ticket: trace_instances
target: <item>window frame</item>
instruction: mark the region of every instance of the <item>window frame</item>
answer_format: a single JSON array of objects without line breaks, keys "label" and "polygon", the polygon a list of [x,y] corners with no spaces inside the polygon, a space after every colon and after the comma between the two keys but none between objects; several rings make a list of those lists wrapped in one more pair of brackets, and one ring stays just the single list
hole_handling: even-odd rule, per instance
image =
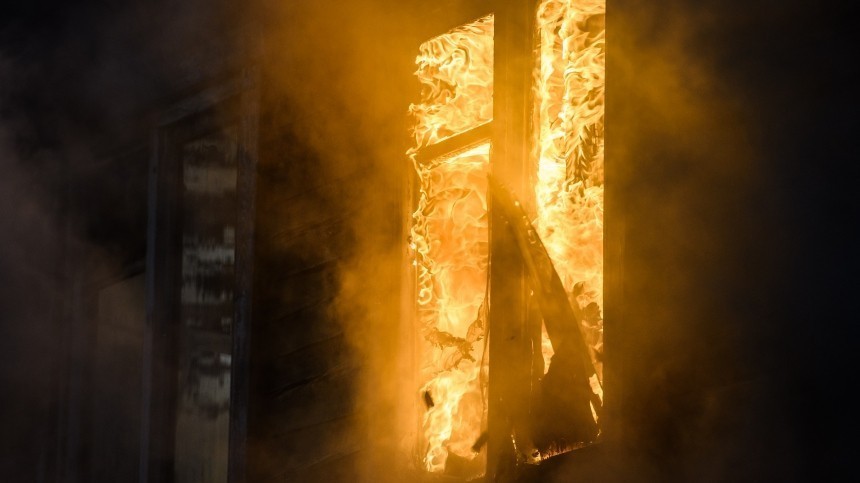
[{"label": "window frame", "polygon": [[141,421],[140,482],[173,482],[175,452],[174,445],[178,389],[177,380],[180,327],[178,320],[181,279],[182,222],[181,197],[182,168],[179,150],[183,142],[233,123],[238,130],[237,181],[236,193],[237,208],[234,273],[234,314],[231,335],[231,374],[227,481],[241,481],[245,472],[248,396],[250,315],[253,273],[253,238],[254,234],[256,169],[258,149],[259,86],[259,68],[250,67],[222,82],[205,87],[172,105],[162,113],[151,135],[152,152],[149,170],[146,273],[146,325],[144,338],[143,385],[144,398]]}]

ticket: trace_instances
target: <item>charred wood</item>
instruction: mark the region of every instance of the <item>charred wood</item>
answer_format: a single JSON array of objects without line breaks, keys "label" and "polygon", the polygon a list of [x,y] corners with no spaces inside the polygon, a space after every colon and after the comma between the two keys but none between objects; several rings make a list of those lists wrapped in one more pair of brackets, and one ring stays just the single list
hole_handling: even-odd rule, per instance
[{"label": "charred wood", "polygon": [[[600,400],[590,387],[589,379],[595,372],[580,324],[582,320],[592,321],[599,316],[599,306],[589,306],[583,311],[571,306],[566,292],[547,252],[524,210],[513,194],[491,177],[490,185],[494,206],[509,223],[525,267],[528,281],[532,289],[532,298],[536,301],[554,349],[549,369],[540,382],[536,397],[532,404],[531,440],[542,454],[562,448],[595,441],[598,433],[598,426],[591,412],[592,404],[599,416]],[[539,325],[541,317],[531,315],[530,325]],[[533,343],[534,350],[539,351],[539,344]],[[542,370],[542,362],[537,366]]]}]

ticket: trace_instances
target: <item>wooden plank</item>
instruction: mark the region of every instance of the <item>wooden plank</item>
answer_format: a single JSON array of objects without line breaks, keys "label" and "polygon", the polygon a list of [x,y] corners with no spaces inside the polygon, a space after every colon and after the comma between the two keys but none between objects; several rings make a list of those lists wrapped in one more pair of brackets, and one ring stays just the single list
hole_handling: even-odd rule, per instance
[{"label": "wooden plank", "polygon": [[[343,333],[343,326],[329,307],[332,298],[321,304],[317,303],[298,308],[276,317],[266,317],[266,313],[260,313],[255,323],[265,335],[266,340],[260,342],[261,357],[270,358],[272,354],[283,354]],[[279,310],[288,310],[284,307],[278,307]]]},{"label": "wooden plank", "polygon": [[263,320],[277,320],[293,318],[298,311],[320,305],[327,306],[337,293],[338,285],[338,273],[336,261],[310,267],[292,274],[282,275],[274,273],[264,278],[265,284],[260,284],[256,299]]},{"label": "wooden plank", "polygon": [[362,435],[354,429],[362,423],[357,417],[351,415],[343,417],[338,417],[282,433],[270,440],[284,451],[285,457],[282,461],[282,469],[288,472],[311,468],[324,461],[331,461],[333,455],[337,456],[354,452],[362,448]]},{"label": "wooden plank", "polygon": [[301,381],[312,379],[322,376],[354,360],[343,334],[336,335],[287,353],[279,357],[273,357],[270,363],[271,370],[277,375],[277,379],[271,382],[273,387],[283,390]]},{"label": "wooden plank", "polygon": [[235,260],[236,271],[235,290],[235,313],[233,326],[229,436],[228,457],[228,483],[238,483],[246,480],[247,462],[248,408],[250,393],[250,361],[252,325],[252,299],[254,278],[256,203],[257,168],[259,156],[259,121],[260,113],[259,68],[255,66],[244,71],[242,76],[243,90],[240,103],[240,149],[237,166],[237,214]]},{"label": "wooden plank", "polygon": [[280,394],[268,404],[268,417],[270,421],[276,421],[278,425],[272,426],[273,432],[285,432],[330,420],[336,417],[352,415],[356,412],[355,387],[356,377],[358,372],[356,368],[347,368],[329,374]]},{"label": "wooden plank", "polygon": [[351,245],[353,238],[352,229],[341,219],[338,218],[306,227],[301,232],[281,232],[270,234],[267,247],[261,249],[262,255],[266,257],[268,270],[265,277],[273,281],[283,277],[288,277],[302,270],[329,263],[334,264],[341,258]]},{"label": "wooden plank", "polygon": [[283,478],[278,481],[305,481],[309,482],[322,481],[331,482],[350,481],[354,481],[356,470],[362,458],[366,458],[362,451],[358,450],[349,453],[329,455],[325,458],[319,460],[309,467],[299,470],[289,471],[283,474]]},{"label": "wooden plank", "polygon": [[[491,198],[490,217],[490,269],[489,346],[491,365],[489,380],[487,481],[508,481],[514,478],[516,458],[512,441],[512,431],[521,424],[528,414],[528,395],[524,390],[530,384],[530,337],[527,325],[526,287],[523,268],[510,227],[495,207],[496,201]],[[533,67],[532,52],[535,0],[521,2],[501,2],[495,14],[494,107],[494,122],[491,170],[494,177],[509,186],[517,193],[525,193],[528,180],[527,169],[530,152],[531,134],[528,121],[531,117],[530,86]]]},{"label": "wooden plank", "polygon": [[415,156],[416,161],[420,164],[424,165],[431,164],[436,160],[443,158],[452,157],[469,150],[488,141],[492,134],[492,124],[487,122],[462,133],[446,138],[439,142],[422,148]]}]

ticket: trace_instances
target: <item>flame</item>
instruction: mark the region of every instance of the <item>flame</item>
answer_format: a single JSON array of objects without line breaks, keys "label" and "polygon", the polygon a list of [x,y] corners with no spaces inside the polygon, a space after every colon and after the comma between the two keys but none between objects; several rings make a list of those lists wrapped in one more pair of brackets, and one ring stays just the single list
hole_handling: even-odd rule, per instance
[{"label": "flame", "polygon": [[[419,197],[411,231],[417,290],[417,317],[423,338],[421,356],[421,389],[428,406],[423,422],[422,463],[427,471],[443,472],[450,453],[466,459],[476,458],[471,446],[480,434],[485,414],[481,382],[488,253],[487,198],[486,174],[489,166],[489,143],[474,146],[460,154],[420,163],[417,157],[420,150],[492,120],[493,18],[492,14],[421,44],[416,75],[423,87],[421,102],[410,105],[415,146],[408,151],[418,175]],[[582,316],[582,327],[597,373],[589,383],[602,400],[602,366],[603,322],[600,312],[603,305],[603,245],[604,73],[605,57],[604,0],[542,0],[538,7],[539,63],[535,75],[536,129],[535,224],[574,306]],[[553,350],[544,327],[543,354],[548,369]]]},{"label": "flame", "polygon": [[472,446],[480,436],[485,412],[481,378],[484,326],[483,304],[486,295],[488,252],[487,178],[490,147],[489,142],[473,146],[464,152],[423,163],[416,157],[420,149],[490,121],[492,116],[493,20],[492,14],[421,44],[416,75],[423,86],[421,102],[410,106],[410,113],[415,121],[412,131],[416,146],[408,151],[418,175],[419,200],[413,218],[410,245],[414,257],[417,297],[417,320],[422,335],[419,378],[427,407],[423,422],[422,464],[427,471],[444,472],[450,453],[470,461],[477,458]]},{"label": "flame", "polygon": [[489,161],[489,144],[483,144],[421,172],[421,195],[412,231],[412,240],[415,247],[418,288],[418,320],[424,340],[424,351],[420,377],[424,383],[421,389],[433,401],[424,418],[424,434],[428,447],[424,463],[428,471],[442,471],[449,451],[470,459],[474,457],[471,446],[480,435],[483,409],[479,376],[483,345],[480,341],[483,335],[482,307],[487,281],[488,241],[487,202],[487,172]]},{"label": "flame", "polygon": [[493,108],[493,35],[494,17],[489,15],[425,42],[419,48],[419,54],[416,60],[418,68],[415,74],[422,85],[422,99],[420,103],[410,105],[409,111],[415,121],[412,131],[416,147],[411,150],[433,144],[491,120]]},{"label": "flame", "polygon": [[[603,348],[603,322],[601,312],[603,300],[604,122],[605,38],[605,0],[542,0],[537,8],[537,29],[540,44],[538,65],[535,74],[536,129],[535,225],[571,300],[582,315],[582,329],[598,375],[590,381],[593,390],[602,398],[603,367],[599,355]],[[547,369],[553,352],[544,329],[543,353]]]}]

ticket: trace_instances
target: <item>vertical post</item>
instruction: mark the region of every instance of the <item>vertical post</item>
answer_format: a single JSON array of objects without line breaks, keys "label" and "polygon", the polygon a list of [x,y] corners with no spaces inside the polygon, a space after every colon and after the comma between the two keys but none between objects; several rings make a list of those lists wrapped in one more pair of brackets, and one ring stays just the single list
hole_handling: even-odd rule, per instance
[{"label": "vertical post", "polygon": [[177,272],[173,252],[180,243],[177,225],[176,192],[180,181],[171,147],[172,143],[171,131],[163,126],[154,130],[152,142],[153,146],[149,177],[146,279],[146,325],[144,334],[143,361],[143,392],[144,396],[141,423],[140,483],[170,481],[173,469],[173,437],[176,383],[175,370],[175,323],[172,317],[172,308],[176,302]]},{"label": "vertical post", "polygon": [[[618,423],[621,407],[623,385],[618,384],[623,372],[623,359],[617,354],[630,352],[623,348],[625,340],[620,337],[620,327],[625,319],[624,268],[624,258],[626,242],[626,204],[620,197],[628,180],[624,179],[624,170],[611,160],[628,158],[621,145],[606,142],[604,161],[604,303],[603,311],[604,321],[604,346],[611,349],[604,354],[603,376],[604,387],[611,386],[611,393],[604,395],[603,413],[601,419],[601,430],[603,434],[603,440],[608,442],[619,441],[624,437],[619,434],[623,427]],[[605,120],[610,120],[616,112],[619,116],[623,114],[623,105],[621,101],[617,102],[615,97],[607,93],[624,89],[625,69],[619,62],[613,62],[613,57],[607,55],[606,74]],[[612,31],[613,9],[608,9],[606,19],[607,31]],[[611,125],[605,121],[605,140],[612,136]],[[618,71],[618,77],[613,75],[613,71]]]},{"label": "vertical post", "polygon": [[[527,415],[527,389],[530,382],[530,338],[526,324],[527,318],[526,290],[524,270],[510,229],[490,201],[490,297],[489,312],[490,364],[488,413],[489,427],[487,481],[506,481],[512,479],[516,459],[512,434],[516,421]],[[527,193],[531,130],[530,123],[531,114],[530,89],[533,66],[533,32],[534,0],[500,2],[496,10],[494,74],[494,123],[491,165],[492,175],[522,197]]]},{"label": "vertical post", "polygon": [[254,230],[256,218],[256,184],[258,149],[259,99],[259,71],[255,66],[244,71],[241,99],[240,127],[240,153],[238,161],[237,186],[237,199],[236,273],[235,320],[232,332],[232,347],[228,479],[230,483],[246,482],[246,449],[248,429],[248,410],[250,382],[250,346],[253,273],[254,261]]}]

